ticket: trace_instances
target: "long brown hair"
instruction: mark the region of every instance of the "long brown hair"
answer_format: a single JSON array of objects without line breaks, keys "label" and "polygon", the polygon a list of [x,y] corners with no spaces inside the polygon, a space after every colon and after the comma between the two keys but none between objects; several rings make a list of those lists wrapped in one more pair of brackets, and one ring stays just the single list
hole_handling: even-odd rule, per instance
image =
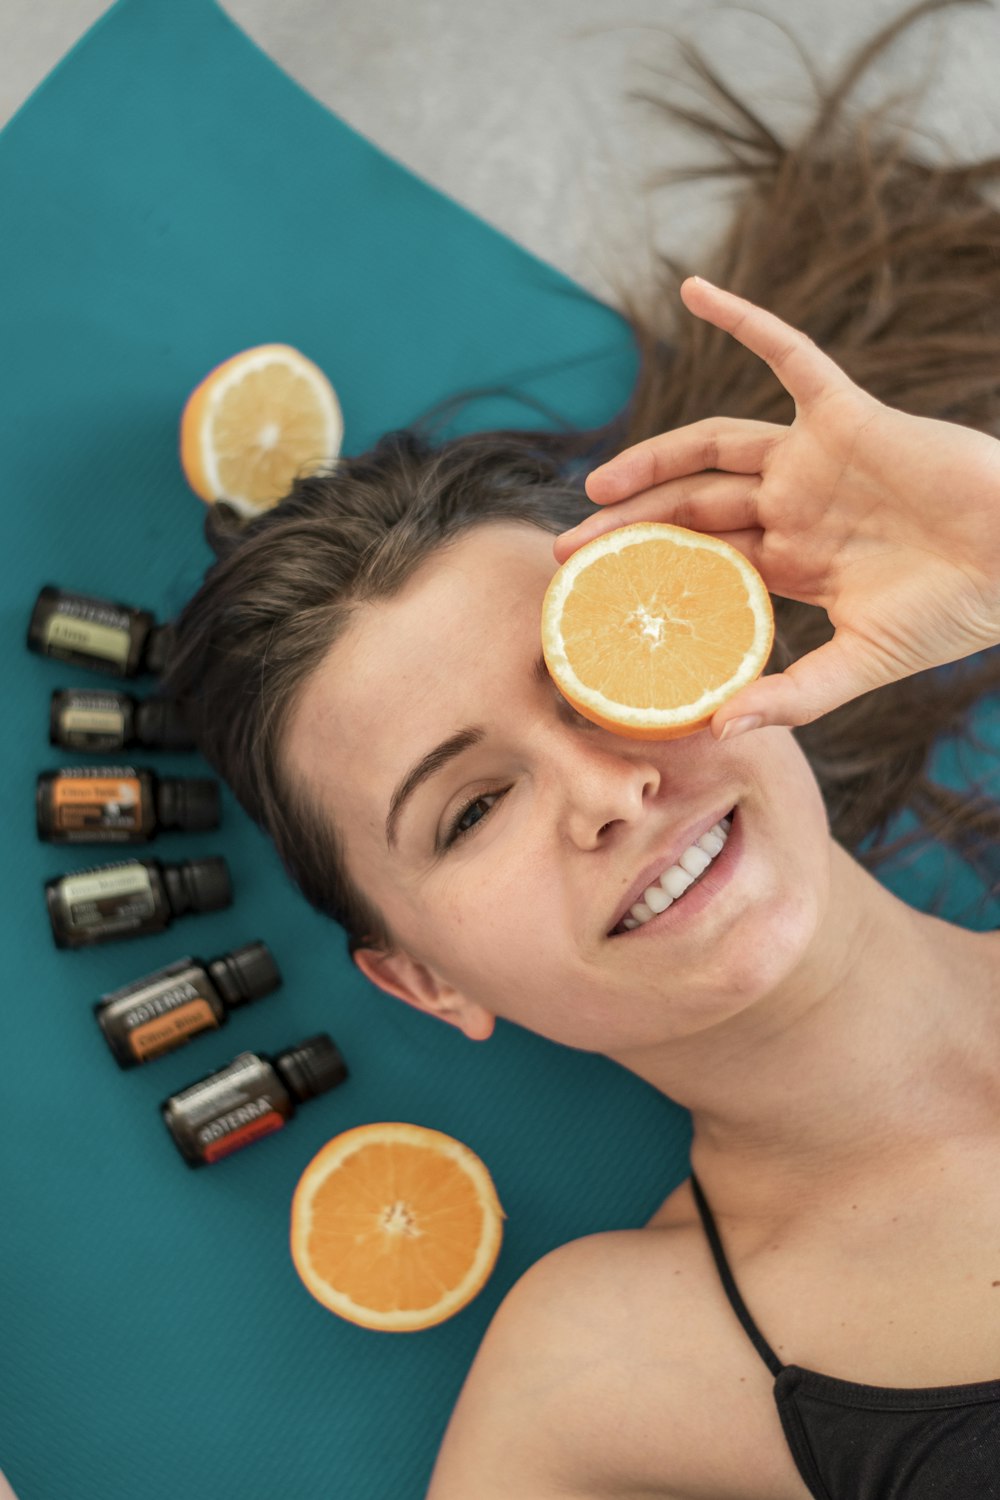
[{"label": "long brown hair", "polygon": [[[212,509],[206,531],[218,558],[178,619],[166,687],[188,706],[200,747],[251,816],[270,834],[291,877],[311,902],[344,925],[352,953],[360,942],[391,949],[394,940],[381,914],[351,880],[331,818],[286,774],[281,755],[283,731],[303,684],[363,605],[393,596],[425,561],[475,525],[513,518],[556,534],[595,509],[582,491],[586,470],[633,442],[699,418],[720,414],[788,422],[793,405],[769,369],[727,335],[681,311],[677,289],[688,269],[661,256],[648,287],[619,297],[635,337],[640,369],[629,401],[613,420],[596,430],[504,430],[433,441],[442,407],[408,429],[389,433],[371,450],[297,480],[278,506],[243,526],[223,504]],[[1000,158],[950,166],[925,164],[908,153],[906,128],[889,124],[887,106],[851,117],[849,96],[872,62],[920,15],[969,0],[923,0],[876,34],[821,92],[813,123],[796,143],[786,144],[691,48],[681,48],[707,99],[703,110],[659,99],[654,104],[718,149],[720,161],[702,174],[729,173],[744,186],[727,235],[700,273],[768,308],[812,337],[858,384],[894,407],[995,432],[1000,416],[1000,217],[980,191],[1000,174]],[[1000,803],[977,784],[959,794],[929,779],[928,761],[941,735],[976,745],[969,710],[1000,688],[1000,657],[993,651],[877,689],[793,731],[819,782],[834,837],[869,870],[926,840],[946,842],[972,864],[992,895],[999,889]],[[833,635],[826,611],[774,595],[776,636],[767,672],[779,671]],[[916,815],[917,828],[887,843],[887,824],[904,809]]]}]

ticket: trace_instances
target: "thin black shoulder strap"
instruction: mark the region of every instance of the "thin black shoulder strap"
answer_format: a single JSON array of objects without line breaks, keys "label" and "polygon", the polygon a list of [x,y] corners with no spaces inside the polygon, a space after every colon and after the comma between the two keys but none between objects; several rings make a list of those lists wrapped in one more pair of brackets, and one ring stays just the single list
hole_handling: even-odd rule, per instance
[{"label": "thin black shoulder strap", "polygon": [[712,1214],[696,1177],[692,1171],[691,1182],[695,1199],[724,1289],[732,1307],[753,1344],[773,1375],[778,1376],[784,1367],[755,1325],[737,1288],[726,1258]]}]

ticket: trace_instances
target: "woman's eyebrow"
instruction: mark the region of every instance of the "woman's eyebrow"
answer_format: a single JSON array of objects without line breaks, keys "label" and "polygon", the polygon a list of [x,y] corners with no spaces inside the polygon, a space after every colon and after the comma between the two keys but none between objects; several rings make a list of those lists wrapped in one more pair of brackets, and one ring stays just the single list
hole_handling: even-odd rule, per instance
[{"label": "woman's eyebrow", "polygon": [[[405,774],[392,795],[385,824],[386,843],[389,850],[395,850],[398,826],[405,803],[422,783],[436,774],[458,756],[482,741],[488,731],[482,726],[474,725],[463,728],[428,752]],[[534,664],[532,676],[537,685],[550,680],[543,652]]]}]

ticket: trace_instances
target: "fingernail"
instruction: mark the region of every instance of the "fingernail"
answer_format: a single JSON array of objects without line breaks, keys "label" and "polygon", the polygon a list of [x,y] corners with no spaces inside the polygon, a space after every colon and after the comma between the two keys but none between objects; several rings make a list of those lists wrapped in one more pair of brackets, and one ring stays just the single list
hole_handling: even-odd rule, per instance
[{"label": "fingernail", "polygon": [[720,737],[720,742],[728,737],[732,738],[744,732],[758,728],[762,725],[763,719],[761,715],[750,715],[736,718],[727,722]]}]

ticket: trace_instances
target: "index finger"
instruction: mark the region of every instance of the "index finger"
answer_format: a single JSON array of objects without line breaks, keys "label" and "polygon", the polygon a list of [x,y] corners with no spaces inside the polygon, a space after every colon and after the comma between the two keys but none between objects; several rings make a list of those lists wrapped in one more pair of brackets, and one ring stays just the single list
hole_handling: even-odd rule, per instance
[{"label": "index finger", "polygon": [[806,407],[835,389],[854,384],[834,361],[822,352],[808,336],[757,305],[698,277],[689,277],[681,284],[681,297],[689,311],[727,332],[767,363],[798,407]]},{"label": "index finger", "polygon": [[585,480],[585,492],[594,503],[604,504],[620,500],[673,479],[711,470],[750,474],[759,473],[769,453],[789,428],[780,424],[738,418],[706,418],[641,441],[590,471]]}]

